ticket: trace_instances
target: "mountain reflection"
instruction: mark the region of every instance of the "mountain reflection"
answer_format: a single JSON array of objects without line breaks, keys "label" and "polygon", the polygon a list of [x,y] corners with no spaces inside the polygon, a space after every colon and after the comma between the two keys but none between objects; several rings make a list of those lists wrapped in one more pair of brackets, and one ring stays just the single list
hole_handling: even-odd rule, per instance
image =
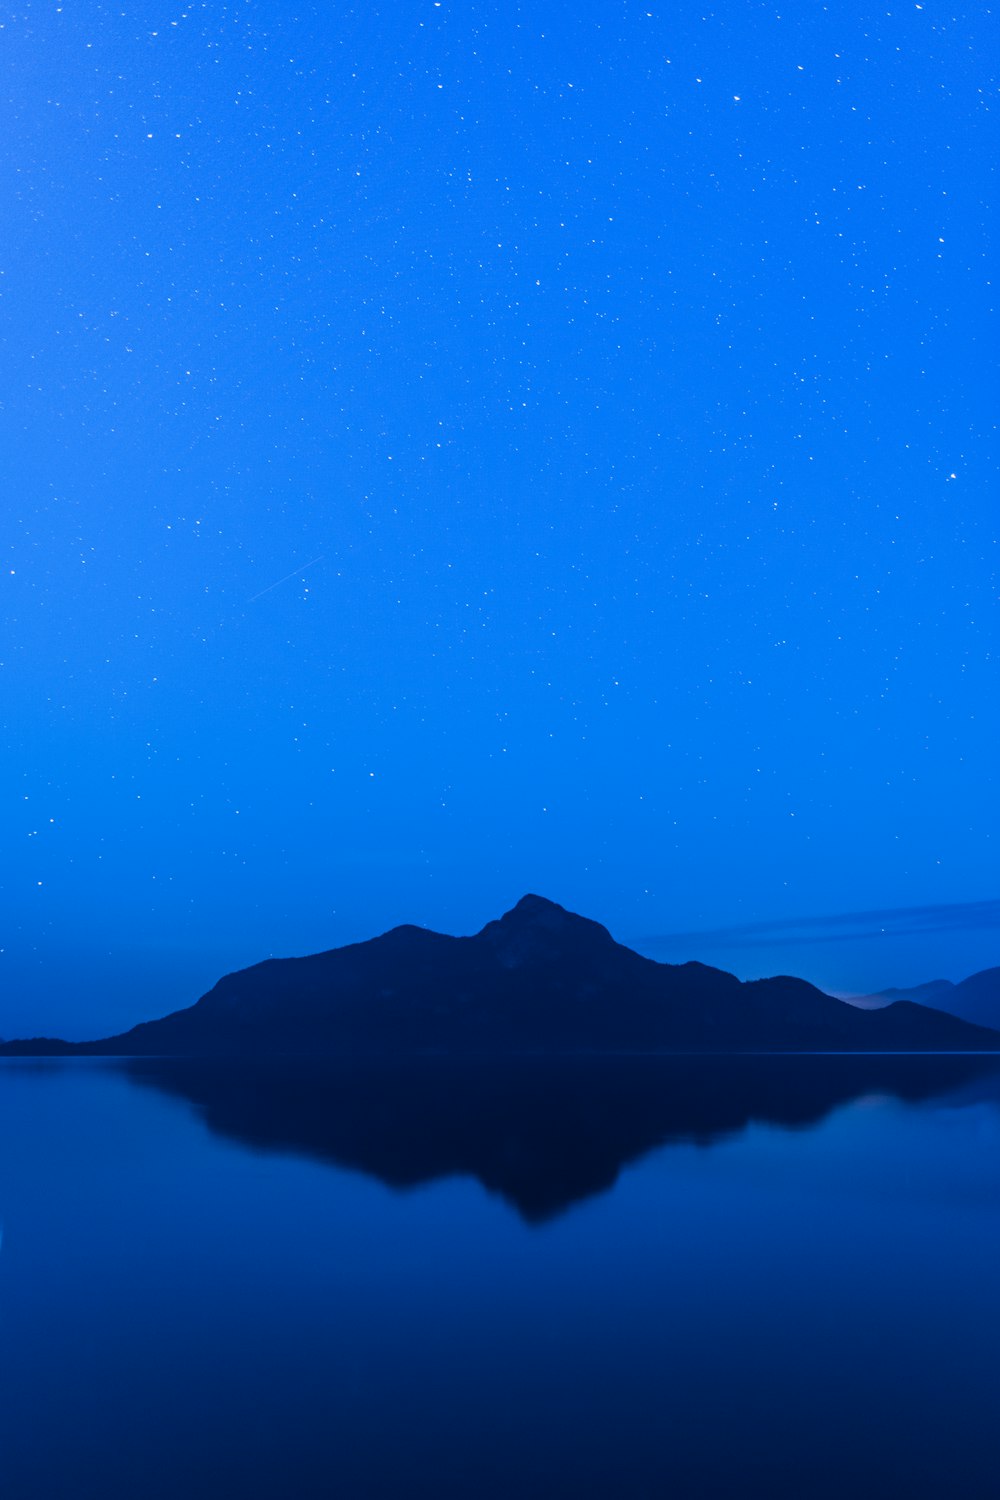
[{"label": "mountain reflection", "polygon": [[289,1152],[367,1173],[394,1189],[406,1189],[447,1176],[468,1175],[504,1198],[528,1224],[541,1224],[582,1200],[612,1188],[622,1168],[659,1147],[688,1142],[710,1147],[758,1122],[794,1129],[810,1127],[841,1105],[873,1092],[915,1103],[970,1088],[998,1075],[995,1062],[967,1056],[783,1056],[760,1057],[586,1057],[506,1059],[500,1064],[469,1058],[373,1062],[131,1060],[126,1066],[130,1079],[190,1103],[213,1133],[258,1150]]}]

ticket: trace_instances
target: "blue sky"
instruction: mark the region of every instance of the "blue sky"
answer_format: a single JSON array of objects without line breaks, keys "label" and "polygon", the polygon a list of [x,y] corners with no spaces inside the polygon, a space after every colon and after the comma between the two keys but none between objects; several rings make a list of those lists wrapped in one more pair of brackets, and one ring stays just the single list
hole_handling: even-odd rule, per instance
[{"label": "blue sky", "polygon": [[[3,905],[0,1034],[110,1029],[192,1000],[221,972],[270,954],[314,951],[410,921],[470,932],[532,889],[594,917],[657,957],[702,957],[747,974],[791,970],[842,991],[962,975],[997,961],[996,925],[891,922],[886,933],[796,941],[789,921],[991,902],[996,888],[996,339],[989,239],[997,146],[995,47],[987,8],[648,4],[176,4],[71,7],[29,2],[0,14],[5,232],[0,252]],[[752,927],[767,938],[736,949],[719,932]]]}]

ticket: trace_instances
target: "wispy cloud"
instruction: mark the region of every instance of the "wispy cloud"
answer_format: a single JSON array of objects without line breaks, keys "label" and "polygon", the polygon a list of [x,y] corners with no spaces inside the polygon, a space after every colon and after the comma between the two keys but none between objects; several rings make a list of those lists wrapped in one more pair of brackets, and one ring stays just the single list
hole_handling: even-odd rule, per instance
[{"label": "wispy cloud", "polygon": [[745,948],[850,941],[881,936],[898,937],[929,933],[1000,929],[1000,899],[974,902],[870,910],[727,926],[719,928],[682,931],[649,935],[648,943],[677,945],[695,943],[713,948]]}]

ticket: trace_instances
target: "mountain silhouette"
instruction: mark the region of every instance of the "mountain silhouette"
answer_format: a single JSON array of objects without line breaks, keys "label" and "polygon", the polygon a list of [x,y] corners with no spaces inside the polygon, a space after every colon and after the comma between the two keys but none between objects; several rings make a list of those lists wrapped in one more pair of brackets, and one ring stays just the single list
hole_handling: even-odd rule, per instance
[{"label": "mountain silhouette", "polygon": [[1000,966],[975,973],[957,984],[941,978],[910,988],[892,988],[861,997],[852,1002],[868,1008],[880,1008],[901,1000],[910,1000],[948,1013],[977,1025],[1000,1029]]},{"label": "mountain silhouette", "polygon": [[956,987],[950,980],[937,979],[912,987],[891,987],[882,991],[849,997],[849,1003],[864,1009],[881,1009],[900,1000],[909,1000],[929,1007],[947,1010],[946,997]]},{"label": "mountain silhouette", "polygon": [[526,1052],[839,1051],[1000,1051],[1000,1035],[906,1000],[872,1011],[860,1010],[790,976],[743,983],[729,973],[694,962],[678,965],[657,963],[617,943],[603,926],[532,894],[473,937],[452,937],[414,926],[400,926],[374,939],[304,958],[271,959],[225,977],[192,1006],[103,1041],[74,1044],[43,1039],[6,1043],[0,1051],[10,1054],[226,1056],[480,1054],[492,1056]]}]

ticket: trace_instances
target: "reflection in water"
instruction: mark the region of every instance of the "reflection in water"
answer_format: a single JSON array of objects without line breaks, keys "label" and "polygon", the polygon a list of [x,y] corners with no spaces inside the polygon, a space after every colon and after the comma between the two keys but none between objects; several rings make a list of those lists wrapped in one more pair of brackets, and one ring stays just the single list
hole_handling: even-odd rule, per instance
[{"label": "reflection in water", "polygon": [[[907,1500],[995,1500],[997,1456],[1000,1200],[1000,1076],[983,1059],[784,1058],[521,1061],[498,1069],[460,1062],[374,1069],[106,1062],[0,1065],[0,1207],[7,1231],[0,1260],[0,1436],[4,1500],[215,1500],[220,1495],[249,1500],[398,1500],[645,1500],[662,1496],[830,1500],[906,1495]],[[399,1187],[461,1172],[503,1195],[534,1231],[467,1182],[409,1195],[377,1190],[362,1171]]]},{"label": "reflection in water", "polygon": [[129,1078],[191,1102],[212,1132],[258,1149],[293,1152],[364,1172],[400,1190],[446,1176],[469,1175],[510,1203],[527,1223],[543,1223],[574,1203],[612,1187],[622,1167],[658,1147],[681,1142],[711,1145],[759,1121],[792,1129],[813,1125],[838,1106],[872,1092],[915,1103],[943,1095],[997,1093],[997,1064],[987,1059],[956,1056],[784,1056],[763,1057],[523,1058],[492,1064],[480,1059],[424,1059],[414,1063],[209,1062],[202,1060],[134,1060],[126,1064]]}]

